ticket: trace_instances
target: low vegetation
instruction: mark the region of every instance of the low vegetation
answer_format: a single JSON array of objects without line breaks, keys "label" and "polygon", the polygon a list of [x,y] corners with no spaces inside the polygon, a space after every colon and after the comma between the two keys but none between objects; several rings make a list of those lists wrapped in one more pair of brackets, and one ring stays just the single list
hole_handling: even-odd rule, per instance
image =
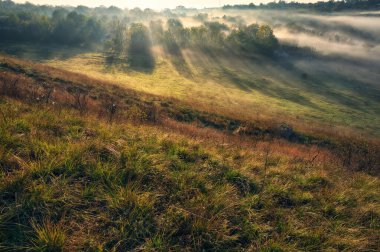
[{"label": "low vegetation", "polygon": [[[207,129],[165,118],[164,113],[157,116],[148,113],[153,109],[149,103],[154,97],[129,91],[79,75],[35,64],[25,70],[23,61],[8,58],[3,64],[2,83],[12,83],[2,88],[0,131],[0,245],[3,250],[57,251],[64,250],[106,251],[145,250],[265,250],[374,250],[378,247],[379,197],[379,178],[360,172],[352,172],[342,160],[327,148],[291,143],[268,132],[264,138],[231,135],[216,129]],[[176,116],[201,113],[196,111],[174,112],[181,107],[171,107]],[[209,115],[208,120],[222,118]],[[113,104],[117,104],[117,113],[113,111]],[[283,128],[283,134],[290,131]],[[128,101],[124,106],[122,100]]]},{"label": "low vegetation", "polygon": [[326,150],[278,141],[251,141],[209,132],[205,135],[213,134],[213,142],[202,134],[202,129],[185,130],[185,126],[180,127],[182,131],[146,125],[112,123],[92,115],[80,116],[79,111],[68,108],[57,108],[50,104],[29,104],[2,96],[1,100],[0,147],[0,245],[3,250],[64,251],[81,250],[89,251],[162,250],[236,250],[257,249],[273,251],[290,250],[374,250],[378,249],[379,197],[379,179],[362,173],[353,173],[348,171]]},{"label": "low vegetation", "polygon": [[237,135],[248,136],[257,140],[264,139],[284,139],[291,142],[320,146],[332,150],[348,169],[364,171],[373,174],[378,174],[380,170],[380,149],[378,141],[354,134],[348,135],[337,135],[329,131],[317,131],[305,128],[295,129],[290,125],[273,121],[248,120],[243,118],[226,116],[226,115],[199,110],[179,101],[146,94],[121,87],[112,83],[65,71],[30,62],[26,62],[3,56],[1,66],[4,71],[1,76],[3,94],[12,97],[26,100],[32,103],[40,103],[47,104],[54,102],[55,107],[64,108],[73,108],[79,111],[81,115],[90,114],[95,114],[106,120],[132,121],[136,123],[151,123],[165,126],[169,120],[196,125],[196,126],[216,129],[220,131]]}]

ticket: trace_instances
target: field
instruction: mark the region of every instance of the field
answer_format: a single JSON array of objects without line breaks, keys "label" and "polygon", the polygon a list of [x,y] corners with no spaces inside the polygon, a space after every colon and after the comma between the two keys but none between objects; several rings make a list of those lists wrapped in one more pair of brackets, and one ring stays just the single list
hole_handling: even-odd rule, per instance
[{"label": "field", "polygon": [[[221,113],[239,118],[243,117],[251,120],[276,118],[279,123],[283,122],[291,124],[315,124],[316,128],[326,126],[331,127],[333,131],[336,126],[340,132],[342,128],[351,128],[362,134],[366,133],[378,136],[380,128],[380,92],[379,87],[366,84],[336,76],[335,72],[322,74],[323,70],[316,71],[310,70],[315,65],[321,64],[322,60],[308,64],[307,59],[301,59],[295,62],[295,66],[291,66],[292,62],[286,62],[279,64],[270,60],[261,58],[244,60],[234,55],[202,55],[192,52],[184,52],[184,62],[177,62],[177,58],[169,61],[162,55],[157,61],[156,68],[150,73],[126,70],[119,66],[113,67],[104,66],[104,60],[100,54],[86,54],[62,61],[58,60],[48,61],[48,65],[80,73],[84,73],[89,76],[114,82],[122,86],[157,95],[179,99],[200,109]],[[375,75],[371,81],[375,82],[374,78],[380,76]],[[302,66],[298,70],[297,65]]]},{"label": "field", "polygon": [[[270,53],[257,52],[259,46],[254,50],[240,48],[226,38],[223,43],[205,47],[196,44],[182,48],[175,43],[173,34],[195,33],[203,30],[182,28],[162,33],[161,42],[154,41],[154,29],[150,27],[149,64],[134,65],[135,55],[131,47],[146,56],[139,46],[147,39],[149,22],[131,25],[125,32],[129,45],[117,54],[106,46],[65,46],[52,43],[0,42],[0,251],[264,251],[378,251],[380,247],[380,78],[378,14],[359,12],[323,14],[296,12],[207,9],[176,14],[185,27],[202,25],[200,18],[218,22],[233,27],[247,23],[269,23],[278,39],[276,50]],[[256,34],[270,30],[258,25]],[[130,42],[137,37],[143,37],[137,45]],[[131,17],[134,12],[125,10]]]},{"label": "field", "polygon": [[213,139],[197,136],[194,132],[178,133],[174,130],[149,126],[128,124],[111,124],[90,116],[83,117],[76,111],[63,109],[58,111],[44,106],[35,107],[9,99],[2,99],[1,110],[5,119],[1,124],[1,185],[0,190],[2,211],[0,216],[2,248],[6,250],[68,250],[105,251],[110,250],[123,251],[132,249],[143,250],[225,250],[260,249],[264,251],[295,250],[374,250],[378,249],[379,197],[379,179],[362,173],[352,173],[341,167],[339,162],[326,151],[280,141],[262,142],[253,142],[213,132],[204,132]]},{"label": "field", "polygon": [[[201,51],[186,49],[179,55],[170,55],[159,46],[154,47],[155,65],[150,69],[130,69],[127,64],[107,65],[103,54],[96,50],[56,46],[39,46],[24,44],[2,44],[2,51],[25,59],[37,60],[48,65],[112,82],[122,86],[157,95],[177,99],[203,110],[225,114],[237,118],[244,118],[250,120],[273,120],[279,123],[285,122],[301,129],[315,128],[316,131],[327,128],[335,134],[348,134],[380,136],[380,97],[378,51],[378,17],[361,16],[357,13],[334,15],[327,17],[294,13],[292,17],[282,14],[270,12],[266,14],[261,12],[232,12],[222,13],[216,11],[211,13],[213,20],[220,20],[220,16],[227,15],[234,17],[239,14],[242,19],[252,22],[269,22],[277,27],[274,32],[283,42],[314,48],[313,53],[306,50],[284,56],[279,56],[274,59],[256,54],[238,54],[231,50],[213,50]],[[197,22],[190,22],[189,19],[183,19],[184,24],[196,26]],[[364,26],[365,22],[373,22],[375,26]],[[299,21],[297,28],[292,24]]]},{"label": "field", "polygon": [[[376,250],[378,243],[379,204],[378,177],[348,170],[345,156],[336,155],[327,148],[293,143],[277,137],[251,137],[227,134],[217,129],[203,128],[171,119],[164,115],[157,121],[139,108],[158,100],[165,108],[168,101],[161,97],[150,96],[81,75],[3,56],[2,64],[4,84],[19,80],[21,85],[1,100],[1,185],[0,190],[2,211],[0,217],[1,245],[4,250],[54,251],[59,250],[113,251],[136,250],[235,250],[260,249],[264,251],[293,250]],[[91,99],[84,109],[68,90],[89,90]],[[103,99],[118,101],[120,113],[110,122]],[[48,98],[55,101],[53,105],[45,102],[46,89],[34,89],[42,82],[54,83],[55,92]],[[183,113],[178,101],[171,109],[172,113]],[[379,158],[369,156],[365,168]],[[210,123],[214,119],[218,115],[204,114]],[[357,161],[359,166],[364,160],[364,152]],[[129,104],[124,108],[122,100]]]}]

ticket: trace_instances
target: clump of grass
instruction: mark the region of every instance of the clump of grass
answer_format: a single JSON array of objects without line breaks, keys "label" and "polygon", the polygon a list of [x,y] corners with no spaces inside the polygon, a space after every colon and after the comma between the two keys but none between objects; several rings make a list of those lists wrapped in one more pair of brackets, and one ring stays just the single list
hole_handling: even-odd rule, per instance
[{"label": "clump of grass", "polygon": [[141,244],[148,238],[152,236],[155,232],[154,207],[154,198],[149,195],[150,194],[139,192],[134,185],[130,185],[126,188],[116,188],[115,191],[110,194],[108,200],[108,205],[112,217],[111,218],[114,222],[116,224],[112,230],[113,236],[107,244],[107,247],[112,247],[117,250],[127,250],[132,249]]},{"label": "clump of grass", "polygon": [[325,177],[317,176],[312,176],[303,181],[302,185],[303,189],[308,190],[319,190],[325,188],[331,187],[332,185],[330,181]]},{"label": "clump of grass", "polygon": [[257,183],[256,183],[251,179],[245,176],[239,172],[234,170],[230,170],[225,173],[225,179],[230,183],[236,187],[242,195],[252,194],[260,192],[259,191],[259,187]]},{"label": "clump of grass", "polygon": [[34,251],[44,252],[48,252],[63,251],[65,243],[66,237],[65,232],[61,225],[52,223],[51,221],[45,220],[42,224],[38,224],[35,222],[32,223],[34,234],[34,238],[32,238],[31,243],[32,245],[30,249]]},{"label": "clump of grass", "polygon": [[362,225],[369,228],[380,229],[380,215],[379,213],[372,210],[367,210],[369,211],[364,212],[360,218],[360,220],[359,220]]}]

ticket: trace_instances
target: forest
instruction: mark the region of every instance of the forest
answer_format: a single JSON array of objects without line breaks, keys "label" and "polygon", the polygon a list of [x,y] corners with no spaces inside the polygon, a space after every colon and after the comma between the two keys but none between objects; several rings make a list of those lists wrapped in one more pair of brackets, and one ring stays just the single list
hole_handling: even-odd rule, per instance
[{"label": "forest", "polygon": [[281,0],[277,2],[275,1],[266,4],[262,4],[256,5],[253,3],[246,5],[226,5],[222,8],[227,9],[259,9],[286,10],[284,9],[291,10],[302,9],[306,10],[322,12],[327,12],[361,10],[376,10],[380,9],[380,0],[340,0],[320,1],[316,3],[302,3],[295,1],[287,1]]}]

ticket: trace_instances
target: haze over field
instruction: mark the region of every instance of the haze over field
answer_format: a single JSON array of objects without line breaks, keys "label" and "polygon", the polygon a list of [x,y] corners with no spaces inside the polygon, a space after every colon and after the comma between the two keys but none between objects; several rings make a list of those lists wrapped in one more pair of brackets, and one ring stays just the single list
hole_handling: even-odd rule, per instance
[{"label": "haze over field", "polygon": [[209,11],[210,18],[214,20],[220,20],[225,15],[237,18],[238,21],[240,16],[242,22],[247,23],[268,23],[274,27],[274,31],[277,37],[284,42],[304,47],[309,47],[315,49],[320,53],[325,54],[332,54],[336,53],[343,55],[357,57],[364,59],[373,59],[377,64],[380,51],[380,19],[379,12],[359,12],[353,13],[347,12],[324,14],[283,11],[259,10],[249,11],[245,10],[235,11],[231,10],[229,11]]}]

